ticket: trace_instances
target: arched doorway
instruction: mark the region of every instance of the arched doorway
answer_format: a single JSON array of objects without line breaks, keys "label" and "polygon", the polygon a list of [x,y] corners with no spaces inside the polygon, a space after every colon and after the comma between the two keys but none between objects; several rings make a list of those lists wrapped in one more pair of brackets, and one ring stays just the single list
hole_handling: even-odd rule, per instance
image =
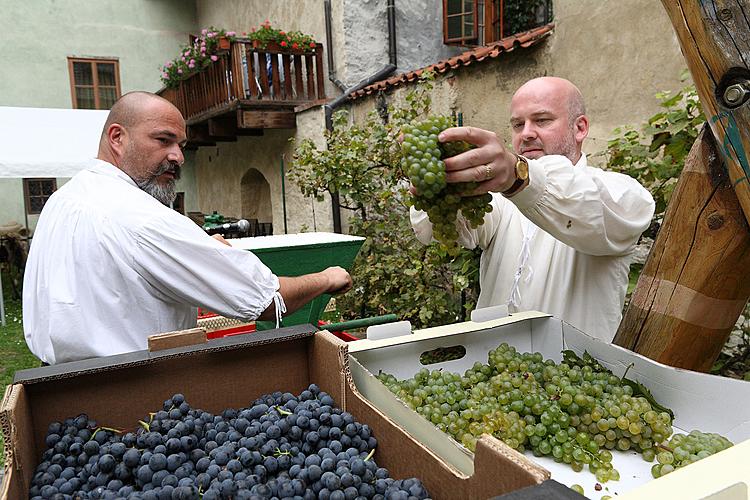
[{"label": "arched doorway", "polygon": [[256,219],[259,224],[260,234],[272,234],[271,225],[273,219],[270,188],[270,185],[261,172],[251,167],[243,176],[241,182],[241,205],[242,213],[241,217],[249,220]]}]

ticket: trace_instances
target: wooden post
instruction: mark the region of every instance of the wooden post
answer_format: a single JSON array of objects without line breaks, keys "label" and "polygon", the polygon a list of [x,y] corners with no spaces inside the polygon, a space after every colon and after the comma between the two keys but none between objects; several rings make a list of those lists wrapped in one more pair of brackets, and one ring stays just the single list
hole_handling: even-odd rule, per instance
[{"label": "wooden post", "polygon": [[669,206],[660,232],[639,280],[614,342],[663,363],[684,368],[707,371],[719,354],[750,295],[750,233],[747,222],[750,218],[750,78],[747,56],[750,52],[750,9],[744,0],[662,0],[679,40],[698,92],[711,133],[704,129],[692,149]]},{"label": "wooden post", "polygon": [[750,91],[750,57],[750,4],[745,0],[661,0],[676,31],[681,47],[697,89],[704,112],[716,140],[719,152],[727,165],[731,183],[736,192],[746,218],[750,219],[750,163],[748,159],[750,152],[750,95],[728,107],[726,97],[732,98],[741,94],[738,84]]},{"label": "wooden post", "polygon": [[705,127],[690,152],[665,216],[663,225],[642,272],[614,342],[665,364],[704,372],[709,369],[724,345],[750,294],[750,232],[740,205],[715,147],[714,139]]}]

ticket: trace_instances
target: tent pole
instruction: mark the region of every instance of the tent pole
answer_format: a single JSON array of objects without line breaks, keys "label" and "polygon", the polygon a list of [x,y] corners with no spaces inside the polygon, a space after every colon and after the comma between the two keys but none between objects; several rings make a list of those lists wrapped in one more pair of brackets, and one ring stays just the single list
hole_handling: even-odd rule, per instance
[{"label": "tent pole", "polygon": [[0,272],[0,325],[5,328],[6,324],[6,321],[4,301],[4,294],[2,284],[2,272]]}]

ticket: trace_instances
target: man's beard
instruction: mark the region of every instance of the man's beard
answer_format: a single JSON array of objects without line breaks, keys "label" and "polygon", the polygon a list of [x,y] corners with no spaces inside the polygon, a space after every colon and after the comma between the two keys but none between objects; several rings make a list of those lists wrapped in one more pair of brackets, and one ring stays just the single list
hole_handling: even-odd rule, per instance
[{"label": "man's beard", "polygon": [[542,156],[549,155],[559,155],[567,157],[574,163],[576,162],[577,152],[577,144],[573,135],[567,135],[555,141],[549,141],[544,145],[538,140],[526,142],[522,142],[519,149],[522,151],[525,149],[539,149],[544,151],[541,155],[534,155],[533,159],[537,159]]},{"label": "man's beard", "polygon": [[[180,178],[180,166],[169,162],[165,162],[157,167],[157,169],[148,177],[141,179],[134,179],[139,188],[140,188],[166,206],[171,206],[176,197],[175,184],[176,186],[176,180]],[[174,170],[174,179],[170,179],[164,184],[158,183],[158,177],[169,170]]]}]

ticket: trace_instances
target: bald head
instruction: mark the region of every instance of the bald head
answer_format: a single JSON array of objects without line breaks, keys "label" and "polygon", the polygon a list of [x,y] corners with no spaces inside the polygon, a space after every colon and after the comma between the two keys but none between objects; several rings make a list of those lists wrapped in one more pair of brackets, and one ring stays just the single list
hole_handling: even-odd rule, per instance
[{"label": "bald head", "polygon": [[98,158],[108,162],[126,173],[139,187],[167,205],[174,199],[175,182],[180,176],[180,168],[184,161],[182,149],[187,142],[185,122],[179,110],[166,99],[147,92],[131,92],[118,99],[111,109],[105,124],[100,141]]},{"label": "bald head", "polygon": [[168,109],[179,112],[175,106],[165,99],[155,94],[142,91],[133,91],[123,95],[113,104],[103,128],[100,143],[100,153],[106,144],[107,132],[110,126],[116,123],[127,129],[132,127],[156,113],[162,112]]},{"label": "bald head", "polygon": [[585,107],[582,95],[578,88],[568,80],[557,77],[539,77],[531,80],[522,85],[514,94],[511,103],[512,142],[517,153],[533,158],[554,154],[568,157],[574,164],[581,157],[581,145],[588,133],[588,119],[585,114]]},{"label": "bald head", "polygon": [[537,98],[544,96],[566,104],[568,112],[569,119],[571,123],[578,117],[586,114],[585,106],[583,97],[580,91],[573,83],[566,79],[558,77],[545,76],[533,79],[528,81],[519,88],[514,95],[513,99],[522,98]]}]

